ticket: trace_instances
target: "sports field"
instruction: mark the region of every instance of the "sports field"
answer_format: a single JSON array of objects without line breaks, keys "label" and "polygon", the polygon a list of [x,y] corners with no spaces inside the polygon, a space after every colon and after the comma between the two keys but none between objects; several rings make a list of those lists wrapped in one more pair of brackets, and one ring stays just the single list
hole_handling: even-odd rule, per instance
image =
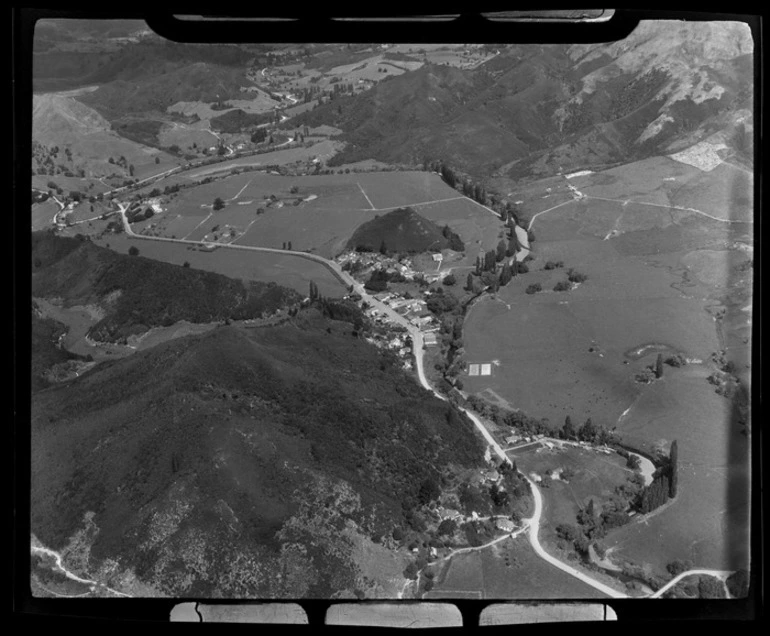
[{"label": "sports field", "polygon": [[191,267],[219,273],[232,278],[273,282],[294,289],[303,294],[308,294],[310,281],[314,281],[323,297],[342,297],[347,293],[346,289],[322,264],[297,256],[231,249],[221,247],[211,252],[199,250],[185,244],[135,239],[129,239],[124,235],[108,235],[94,242],[103,245],[108,244],[110,248],[125,254],[132,245],[138,247],[141,256],[181,265],[188,261]]}]

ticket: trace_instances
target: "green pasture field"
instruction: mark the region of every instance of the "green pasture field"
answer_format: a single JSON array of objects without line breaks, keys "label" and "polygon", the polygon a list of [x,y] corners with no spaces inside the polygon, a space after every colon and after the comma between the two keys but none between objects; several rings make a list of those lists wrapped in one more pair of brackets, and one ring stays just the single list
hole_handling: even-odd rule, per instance
[{"label": "green pasture field", "polygon": [[708,371],[698,365],[666,372],[665,380],[646,391],[618,426],[622,438],[631,444],[651,450],[658,446],[669,447],[674,438],[678,441],[679,463],[679,494],[672,504],[644,522],[615,530],[605,540],[607,546],[617,548],[613,556],[651,564],[658,572],[663,572],[667,563],[675,559],[691,559],[697,568],[731,569],[748,568],[749,520],[750,442],[730,420],[728,400],[717,394],[704,378]]},{"label": "green pasture field", "polygon": [[442,570],[434,585],[434,594],[438,593],[438,588],[442,591],[483,591],[484,581],[481,565],[480,550],[456,555]]},{"label": "green pasture field", "polygon": [[41,203],[36,203],[31,206],[31,227],[32,231],[36,231],[52,227],[53,219],[60,208],[53,200],[49,199]]},{"label": "green pasture field", "polygon": [[448,565],[440,574],[433,589],[423,596],[427,599],[456,598],[475,598],[494,599],[535,599],[604,598],[605,595],[547,563],[535,554],[525,536],[521,535],[482,550],[463,554],[453,557]]},{"label": "green pasture field", "polygon": [[714,287],[725,287],[733,283],[735,274],[731,269],[739,263],[747,260],[746,256],[733,250],[695,250],[682,257],[681,262],[686,267],[700,280],[707,285]]},{"label": "green pasture field", "polygon": [[[112,212],[115,210],[111,206],[103,202],[98,201],[91,203],[86,200],[77,205],[67,216],[67,219],[74,222],[81,221],[88,219],[92,219],[106,213]],[[93,206],[93,211],[90,210]]]},{"label": "green pasture field", "polygon": [[502,224],[498,216],[470,199],[463,197],[458,199],[436,203],[413,206],[416,211],[426,218],[442,226],[446,224],[462,238],[466,248],[466,258],[457,265],[475,265],[477,253],[496,248],[503,230]]},{"label": "green pasture field", "polygon": [[484,578],[486,599],[571,599],[606,598],[606,595],[546,562],[535,553],[524,534],[481,552],[481,561]]},{"label": "green pasture field", "polygon": [[569,202],[552,210],[545,211],[533,221],[531,228],[535,235],[537,241],[553,241],[570,240],[580,236],[588,238],[597,238],[602,240],[612,231],[620,233],[655,229],[660,230],[672,225],[675,219],[684,215],[670,209],[634,203],[626,203],[587,198]]},{"label": "green pasture field", "polygon": [[701,173],[697,168],[665,157],[657,156],[587,175],[571,178],[569,182],[586,195],[604,197],[612,199],[625,199],[640,200],[662,204],[673,203],[669,199],[669,194],[678,190],[687,182]]},{"label": "green pasture field", "polygon": [[136,239],[130,239],[122,235],[107,235],[93,241],[102,245],[109,244],[110,248],[122,253],[127,253],[130,246],[137,246],[141,256],[180,265],[187,261],[191,267],[219,273],[232,278],[273,282],[294,289],[303,294],[308,294],[310,280],[314,281],[322,295],[329,297],[343,297],[347,292],[346,288],[321,264],[298,256],[232,249],[221,247],[212,252],[205,252],[184,244]]},{"label": "green pasture field", "polygon": [[201,122],[197,125],[185,126],[172,124],[164,125],[157,136],[160,144],[166,147],[176,145],[184,150],[192,147],[193,142],[200,148],[206,148],[218,145],[219,141],[217,137],[209,131],[200,127]]},{"label": "green pasture field", "polygon": [[669,196],[671,203],[678,206],[695,208],[716,217],[746,222],[752,222],[754,209],[753,192],[754,188],[753,175],[742,169],[724,163],[709,172],[700,172]]},{"label": "green pasture field", "polygon": [[[279,165],[287,164],[298,161],[304,161],[316,156],[325,161],[335,154],[340,143],[326,139],[307,148],[299,147],[280,149],[270,152],[245,156],[234,159],[206,165],[188,170],[174,176],[191,182],[198,178],[220,172],[225,172],[234,167],[243,166],[256,166]],[[161,181],[161,188],[174,182],[170,179]],[[158,186],[152,185],[149,189]]]},{"label": "green pasture field", "polygon": [[67,195],[72,191],[76,191],[88,196],[94,196],[100,193],[106,192],[109,188],[97,179],[93,178],[69,177],[60,175],[36,175],[32,177],[32,187],[45,191],[49,191],[48,183],[53,182],[63,189],[65,195]]},{"label": "green pasture field", "polygon": [[[627,350],[645,343],[659,342],[703,360],[718,347],[712,320],[694,299],[634,297],[629,284],[624,296],[612,298],[591,297],[590,280],[571,292],[554,292],[526,295],[522,288],[537,279],[522,274],[498,295],[502,302],[476,303],[467,316],[463,336],[467,359],[498,359],[501,363],[492,376],[463,377],[466,389],[475,392],[490,388],[531,416],[547,418],[560,427],[567,415],[584,419],[590,416],[596,423],[611,427],[643,388],[632,379],[651,359],[647,358],[632,362],[623,355]],[[537,272],[542,278],[558,276],[552,272]],[[584,289],[586,298],[579,297]]]},{"label": "green pasture field", "polygon": [[[222,230],[226,224],[236,228],[239,236],[233,241],[245,245],[281,248],[284,242],[292,241],[292,249],[306,251],[312,250],[328,258],[345,250],[345,243],[360,224],[401,205],[409,205],[429,219],[441,225],[448,224],[460,234],[468,249],[467,264],[473,264],[479,249],[493,249],[499,239],[501,224],[496,215],[450,188],[436,175],[423,172],[389,172],[296,176],[282,176],[257,172],[246,172],[182,191],[166,202],[167,211],[135,225],[137,233],[152,224],[154,234],[201,241],[218,225]],[[224,209],[213,213],[211,206],[217,196],[227,204]],[[285,204],[281,207],[266,204],[272,194]],[[266,211],[260,215],[255,214],[260,206]],[[297,199],[303,199],[298,205],[293,205]],[[440,202],[424,204],[427,200]]]},{"label": "green pasture field", "polygon": [[[652,565],[659,574],[673,558],[692,559],[697,567],[728,569],[745,566],[746,551],[748,450],[746,439],[728,418],[729,403],[705,380],[711,371],[707,364],[692,364],[679,369],[665,366],[662,380],[645,386],[634,381],[634,375],[655,359],[656,350],[635,361],[624,354],[644,344],[662,345],[703,361],[723,345],[707,306],[723,302],[735,290],[734,314],[748,304],[750,273],[737,270],[751,255],[730,248],[737,240],[751,244],[752,226],[745,223],[727,224],[695,213],[639,203],[643,201],[698,207],[685,191],[691,184],[702,183],[705,173],[662,157],[643,162],[569,180],[582,192],[621,201],[588,198],[572,202],[537,217],[532,228],[536,237],[530,273],[516,278],[498,293],[498,302],[477,303],[467,316],[463,337],[468,359],[500,359],[493,376],[462,378],[466,389],[475,393],[489,388],[531,416],[549,418],[553,426],[561,426],[567,414],[580,423],[590,416],[598,424],[617,429],[625,443],[646,451],[668,450],[674,438],[680,443],[680,490],[676,501],[644,522],[614,531],[608,538],[618,558]],[[736,344],[736,355],[744,354],[750,329],[746,315],[723,324],[724,340]],[[571,266],[589,279],[568,293],[549,291]],[[565,514],[548,496],[564,485],[556,482],[546,496],[546,517]],[[710,185],[716,201],[725,178],[716,173]],[[565,270],[541,270],[546,260],[564,260]],[[527,285],[540,281],[545,291],[531,296],[523,293]],[[536,196],[537,183],[528,185],[530,196]],[[602,240],[613,228],[620,234]]]},{"label": "green pasture field", "polygon": [[462,196],[457,191],[447,185],[437,174],[421,171],[393,171],[391,172],[363,173],[344,175],[354,182],[360,183],[375,208],[384,209],[408,206]]}]

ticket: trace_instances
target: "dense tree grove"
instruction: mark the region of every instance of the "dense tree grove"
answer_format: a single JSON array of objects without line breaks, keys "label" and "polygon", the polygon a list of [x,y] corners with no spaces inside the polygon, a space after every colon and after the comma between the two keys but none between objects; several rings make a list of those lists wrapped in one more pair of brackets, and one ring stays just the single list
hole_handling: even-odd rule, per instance
[{"label": "dense tree grove", "polygon": [[665,504],[669,497],[669,479],[665,471],[657,471],[651,484],[645,488],[641,495],[639,503],[639,511],[643,514],[648,513]]}]

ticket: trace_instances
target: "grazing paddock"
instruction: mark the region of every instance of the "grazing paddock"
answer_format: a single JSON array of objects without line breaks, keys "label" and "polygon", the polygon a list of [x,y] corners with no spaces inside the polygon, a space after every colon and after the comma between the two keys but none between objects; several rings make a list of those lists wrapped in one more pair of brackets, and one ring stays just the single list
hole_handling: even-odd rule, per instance
[{"label": "grazing paddock", "polygon": [[345,250],[345,245],[353,232],[362,223],[375,217],[376,212],[349,210],[319,210],[300,205],[269,209],[262,215],[256,216],[246,235],[236,240],[237,244],[281,248],[284,241],[291,241],[293,250],[311,251],[325,257],[330,258]]},{"label": "grazing paddock", "polygon": [[667,563],[675,559],[691,559],[696,567],[719,569],[748,568],[749,520],[750,442],[729,419],[729,401],[715,393],[705,379],[706,370],[695,366],[666,372],[666,381],[653,386],[642,395],[619,425],[621,437],[629,443],[651,451],[660,446],[667,448],[674,439],[678,440],[679,458],[679,496],[670,506],[643,522],[616,530],[604,540],[607,545],[616,548],[615,556],[649,564],[662,573]]},{"label": "grazing paddock", "polygon": [[484,579],[484,599],[586,599],[591,598],[602,599],[607,597],[603,593],[565,573],[540,558],[531,547],[524,534],[480,552]]},{"label": "grazing paddock", "polygon": [[754,209],[753,192],[753,175],[739,168],[723,163],[709,173],[700,172],[670,195],[671,203],[678,206],[695,208],[719,218],[748,222],[752,222]]},{"label": "grazing paddock", "polygon": [[175,123],[165,124],[160,130],[158,134],[158,139],[161,146],[168,147],[175,145],[179,146],[182,150],[190,148],[195,144],[200,148],[208,148],[219,144],[219,140],[207,127],[207,122],[201,121],[191,125],[184,125]]},{"label": "grazing paddock", "polygon": [[480,551],[474,551],[460,554],[452,558],[442,569],[436,580],[432,591],[436,594],[455,591],[470,592],[477,592],[483,595],[484,580],[481,565]]},{"label": "grazing paddock", "polygon": [[701,173],[698,169],[665,157],[653,157],[647,159],[620,166],[592,174],[578,177],[570,180],[573,185],[586,195],[616,199],[634,199],[664,204],[671,203],[667,194],[677,191],[683,184]]},{"label": "grazing paddock", "polygon": [[130,246],[137,246],[142,256],[180,265],[188,261],[191,267],[219,273],[232,278],[273,282],[294,289],[303,294],[308,294],[310,281],[315,281],[321,294],[328,297],[343,297],[348,291],[322,264],[294,255],[242,250],[220,247],[211,252],[202,251],[186,244],[136,239],[129,239],[124,235],[108,235],[94,241],[102,245],[109,244],[110,249],[126,254]]},{"label": "grazing paddock", "polygon": [[500,239],[503,229],[502,224],[498,216],[490,212],[470,199],[462,197],[454,200],[428,204],[412,206],[419,214],[441,226],[447,225],[460,236],[466,246],[466,257],[457,265],[475,265],[476,256],[480,252],[495,248]]},{"label": "grazing paddock", "polygon": [[31,227],[32,231],[36,231],[52,227],[54,217],[60,208],[51,198],[41,203],[36,203],[31,206]]},{"label": "grazing paddock", "polygon": [[393,208],[403,206],[413,206],[417,204],[462,196],[457,191],[445,184],[439,175],[422,171],[392,171],[390,172],[364,173],[345,175],[352,181],[360,184],[373,204],[375,208]]},{"label": "grazing paddock", "polygon": [[536,555],[523,534],[515,538],[503,541],[491,547],[453,557],[436,580],[434,588],[422,597],[426,599],[470,598],[497,599],[531,599],[606,598],[602,593],[559,570]]},{"label": "grazing paddock", "polygon": [[337,150],[340,146],[339,142],[328,140],[323,140],[307,148],[303,147],[297,147],[275,150],[271,152],[244,156],[239,158],[215,163],[188,170],[183,173],[190,181],[198,177],[220,172],[225,172],[234,167],[245,166],[257,166],[282,165],[300,161],[306,161],[315,156],[325,160],[336,154]]},{"label": "grazing paddock", "polygon": [[[360,224],[399,206],[412,204],[417,212],[441,225],[447,224],[460,234],[466,244],[468,256],[456,265],[472,265],[479,250],[495,248],[502,228],[497,216],[448,187],[437,175],[424,172],[394,172],[295,176],[284,176],[255,172],[246,172],[184,190],[168,200],[166,212],[136,225],[136,231],[152,223],[154,234],[199,240],[213,236],[213,228],[228,225],[237,229],[236,243],[245,245],[279,248],[291,240],[293,249],[316,252],[326,257],[332,257],[345,249],[346,242]],[[224,209],[214,212],[211,207],[217,196],[227,204]],[[275,196],[279,203],[268,205],[271,196]],[[446,199],[452,200],[426,204],[422,202]],[[256,215],[256,209],[264,208],[264,214]],[[171,178],[179,181],[182,174]]]},{"label": "grazing paddock", "polygon": [[106,192],[109,188],[97,179],[93,178],[69,177],[59,174],[57,175],[34,175],[32,178],[32,187],[41,190],[46,191],[50,190],[48,183],[53,182],[64,190],[65,195],[72,191],[77,191],[87,196],[96,195],[100,193]]},{"label": "grazing paddock", "polygon": [[[501,302],[477,303],[467,315],[463,334],[466,360],[499,359],[501,363],[492,377],[464,377],[465,389],[471,392],[493,391],[531,416],[548,418],[553,426],[561,426],[567,414],[578,424],[590,416],[596,424],[616,429],[627,444],[651,452],[668,450],[673,439],[679,440],[680,494],[671,505],[646,520],[612,532],[606,542],[616,548],[615,557],[652,565],[661,574],[672,559],[691,559],[698,567],[733,569],[746,566],[748,478],[748,440],[729,419],[729,404],[707,381],[709,365],[697,363],[680,368],[664,367],[663,379],[648,385],[637,383],[633,377],[654,360],[659,349],[651,348],[637,358],[625,354],[644,345],[655,345],[702,361],[726,344],[738,359],[740,373],[745,373],[745,351],[751,331],[745,309],[750,303],[750,272],[738,270],[751,256],[734,248],[739,241],[751,245],[753,233],[750,223],[726,223],[694,212],[650,204],[696,208],[720,217],[710,201],[738,215],[750,183],[726,164],[713,169],[709,183],[698,169],[664,158],[657,158],[571,179],[571,184],[590,197],[561,206],[538,216],[533,223],[535,259],[528,274],[516,278],[496,295]],[[546,519],[571,518],[583,493],[572,500],[556,497],[566,486],[557,482],[544,491]],[[589,278],[566,293],[550,291],[557,280],[564,280],[571,266]],[[551,180],[524,186],[525,212],[545,186],[556,189]],[[730,309],[719,333],[707,308],[717,302]],[[541,270],[546,260],[564,260],[565,270]],[[523,293],[527,285],[540,282],[544,291],[533,295]],[[586,492],[601,485],[586,483]],[[621,199],[609,202],[592,196]],[[527,460],[523,457],[518,462],[525,470]]]}]

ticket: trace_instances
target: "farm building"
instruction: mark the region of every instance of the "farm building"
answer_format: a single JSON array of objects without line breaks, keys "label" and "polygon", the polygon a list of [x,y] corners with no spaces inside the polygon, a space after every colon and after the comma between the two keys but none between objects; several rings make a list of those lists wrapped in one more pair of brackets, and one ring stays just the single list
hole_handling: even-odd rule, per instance
[{"label": "farm building", "polygon": [[450,519],[454,519],[460,517],[461,515],[458,511],[450,508],[440,506],[435,510],[441,520]]},{"label": "farm building", "polygon": [[424,341],[425,345],[429,346],[433,346],[437,344],[437,340],[435,334],[435,333],[430,332],[432,333],[426,333],[424,337]]},{"label": "farm building", "polygon": [[482,471],[482,476],[485,481],[496,483],[500,479],[500,475],[497,470],[491,470],[487,471]]},{"label": "farm building", "polygon": [[485,376],[491,375],[491,364],[489,363],[483,363],[485,364],[481,364],[480,371],[480,375]]},{"label": "farm building", "polygon": [[514,523],[509,519],[502,518],[498,518],[495,523],[497,528],[505,532],[512,532],[516,527]]},{"label": "farm building", "polygon": [[469,365],[468,374],[471,376],[478,376],[479,374],[479,365],[477,364],[471,364]]}]

